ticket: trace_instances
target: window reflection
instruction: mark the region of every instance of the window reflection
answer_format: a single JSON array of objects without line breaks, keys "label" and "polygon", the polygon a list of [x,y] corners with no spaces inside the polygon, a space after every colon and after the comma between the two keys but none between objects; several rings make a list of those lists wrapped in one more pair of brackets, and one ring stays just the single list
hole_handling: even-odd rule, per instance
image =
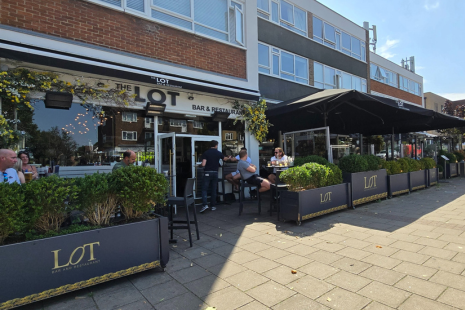
[{"label": "window reflection", "polygon": [[244,124],[238,121],[234,126],[234,120],[228,120],[222,123],[222,152],[227,156],[232,155],[230,156],[235,156],[239,154],[241,148],[244,147],[244,138],[245,128]]}]

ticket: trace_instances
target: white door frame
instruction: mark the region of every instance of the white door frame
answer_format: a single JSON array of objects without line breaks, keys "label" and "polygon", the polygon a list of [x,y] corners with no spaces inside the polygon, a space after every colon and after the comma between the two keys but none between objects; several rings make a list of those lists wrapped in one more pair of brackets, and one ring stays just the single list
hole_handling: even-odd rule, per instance
[{"label": "white door frame", "polygon": [[157,149],[158,167],[158,171],[162,173],[162,154],[161,156],[162,150],[161,151],[162,143],[162,139],[172,139],[172,149],[170,150],[171,154],[170,162],[171,162],[168,173],[170,178],[169,180],[170,186],[170,195],[176,196],[176,143],[175,145],[176,139],[176,135],[173,131],[172,133],[162,134],[157,135]]}]

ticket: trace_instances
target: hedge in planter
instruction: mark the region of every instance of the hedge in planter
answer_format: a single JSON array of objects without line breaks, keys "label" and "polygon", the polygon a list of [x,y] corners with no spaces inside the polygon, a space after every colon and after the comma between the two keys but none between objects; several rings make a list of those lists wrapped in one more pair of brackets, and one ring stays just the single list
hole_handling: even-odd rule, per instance
[{"label": "hedge in planter", "polygon": [[[2,260],[0,267],[0,274],[10,281],[0,281],[0,309],[8,309],[146,270],[160,266],[165,267],[169,259],[168,230],[168,220],[164,217],[155,217],[143,214],[146,220],[133,223],[120,223],[102,228],[98,226],[92,230],[87,230],[86,224],[79,226],[73,225],[60,231],[62,225],[58,225],[70,212],[82,209],[86,214],[95,213],[95,223],[100,221],[99,217],[106,217],[109,212],[105,213],[98,212],[109,199],[103,193],[109,188],[112,195],[112,186],[121,186],[117,183],[105,184],[112,176],[96,175],[76,182],[52,177],[37,180],[21,186],[8,184],[2,185],[0,196],[0,226],[9,228],[0,231],[3,235],[18,232],[8,240],[10,244],[0,246],[0,256]],[[135,183],[134,177],[128,177],[137,174],[140,187],[126,187],[131,191],[132,204],[128,207],[140,211],[153,209],[152,203],[162,203],[167,186],[167,181],[153,169],[146,167],[128,167],[126,172],[118,176]],[[44,237],[55,236],[51,238],[37,239],[32,235],[27,236],[31,241],[14,243],[17,233],[27,234],[30,227],[36,227]],[[119,193],[122,200],[126,204],[124,193]],[[69,235],[59,235],[64,231],[69,231]]]},{"label": "hedge in planter", "polygon": [[383,160],[373,155],[349,155],[341,158],[338,165],[341,169],[343,173],[343,181],[351,184],[351,205],[354,206],[371,201],[386,198],[388,194],[387,179],[387,173],[385,169],[381,169],[383,165]]},{"label": "hedge in planter", "polygon": [[423,165],[424,168],[427,172],[427,183],[428,187],[437,184],[439,177],[438,168],[436,168],[436,162],[431,158],[425,157],[420,160],[420,161]]},{"label": "hedge in planter", "polygon": [[390,197],[401,194],[408,193],[410,189],[409,182],[409,176],[408,171],[402,171],[401,164],[397,161],[387,161],[383,163],[383,168],[387,170],[388,192]]},{"label": "hedge in planter", "polygon": [[301,221],[328,213],[347,208],[349,191],[347,184],[341,184],[342,180],[342,171],[335,165],[329,164],[325,166],[315,163],[307,163],[301,166],[291,168],[281,173],[280,179],[289,185],[289,191],[285,191],[281,192],[281,202],[280,217],[286,220],[295,220],[299,225]]}]

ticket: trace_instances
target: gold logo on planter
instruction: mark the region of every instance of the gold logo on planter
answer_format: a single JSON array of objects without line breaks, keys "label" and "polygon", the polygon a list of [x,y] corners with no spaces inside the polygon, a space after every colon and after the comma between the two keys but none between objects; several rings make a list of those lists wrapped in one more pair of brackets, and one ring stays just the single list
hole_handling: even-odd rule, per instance
[{"label": "gold logo on planter", "polygon": [[325,195],[321,194],[320,195],[320,203],[324,203],[331,202],[331,196],[332,192],[328,192],[324,194]]},{"label": "gold logo on planter", "polygon": [[91,243],[85,244],[74,249],[74,250],[69,257],[67,263],[62,265],[59,265],[59,253],[61,249],[53,251],[54,255],[54,268],[51,270],[67,267],[70,265],[75,265],[79,263],[84,257],[86,253],[86,246],[90,249],[88,262],[93,261],[97,260],[96,259],[94,255],[94,245],[96,245],[100,246],[100,242],[93,242],[95,243]]},{"label": "gold logo on planter", "polygon": [[376,188],[376,183],[377,175],[375,175],[371,176],[368,180],[368,183],[367,181],[367,177],[364,177],[365,185],[365,187],[363,188],[367,189]]}]

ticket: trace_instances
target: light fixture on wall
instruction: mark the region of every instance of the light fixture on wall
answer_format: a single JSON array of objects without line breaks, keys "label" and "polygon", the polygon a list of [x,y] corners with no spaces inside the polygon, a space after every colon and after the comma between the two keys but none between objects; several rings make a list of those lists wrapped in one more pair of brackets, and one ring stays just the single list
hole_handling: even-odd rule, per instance
[{"label": "light fixture on wall", "polygon": [[188,100],[194,100],[194,98],[193,93],[188,93]]},{"label": "light fixture on wall", "polygon": [[46,92],[44,103],[46,108],[63,109],[67,109],[69,110],[72,104],[73,96],[71,93],[63,92],[58,92],[48,91],[50,92]]},{"label": "light fixture on wall", "polygon": [[163,115],[165,110],[166,106],[165,104],[161,104],[153,103],[148,102],[146,106],[146,116],[159,116]]}]

